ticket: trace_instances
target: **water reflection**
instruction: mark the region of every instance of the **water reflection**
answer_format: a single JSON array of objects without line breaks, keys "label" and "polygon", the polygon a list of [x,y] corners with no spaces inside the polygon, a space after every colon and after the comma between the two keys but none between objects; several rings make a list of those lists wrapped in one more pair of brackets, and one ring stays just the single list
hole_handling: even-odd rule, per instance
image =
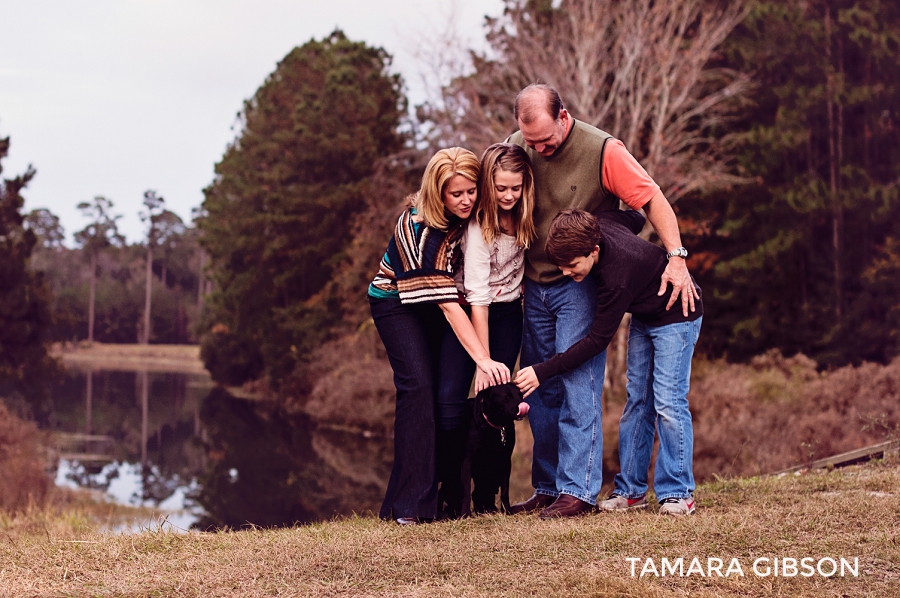
[{"label": "water reflection", "polygon": [[202,404],[201,419],[206,435],[207,469],[199,479],[198,500],[207,512],[199,526],[240,526],[249,523],[264,526],[288,525],[326,519],[334,516],[374,512],[380,503],[390,468],[390,443],[380,439],[316,428],[307,418],[287,415],[271,404],[249,402],[233,398],[221,389],[214,389]]},{"label": "water reflection", "polygon": [[210,383],[209,378],[196,374],[72,369],[56,394],[46,427],[54,431],[60,454],[57,482],[102,490],[119,502],[164,508],[185,508],[194,515],[179,521],[203,529],[252,525],[269,527],[311,522],[354,513],[365,514],[377,511],[391,467],[391,440],[318,427],[306,417],[288,414],[273,403],[238,399]]},{"label": "water reflection", "polygon": [[170,520],[179,527],[188,527],[198,519],[203,509],[189,497],[196,489],[196,478],[205,469],[206,457],[198,435],[201,430],[199,415],[202,402],[212,386],[208,376],[182,373],[119,371],[85,368],[69,370],[54,394],[52,406],[42,425],[52,431],[58,453],[56,484],[104,491],[114,502],[171,510]]}]

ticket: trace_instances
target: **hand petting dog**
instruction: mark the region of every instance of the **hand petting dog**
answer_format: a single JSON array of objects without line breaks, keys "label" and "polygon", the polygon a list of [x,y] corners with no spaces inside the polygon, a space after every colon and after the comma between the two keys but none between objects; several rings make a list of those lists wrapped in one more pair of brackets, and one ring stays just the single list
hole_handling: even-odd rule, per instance
[{"label": "hand petting dog", "polygon": [[523,397],[527,398],[530,394],[540,386],[540,383],[532,367],[530,366],[519,370],[515,378],[514,382],[519,389],[523,393]]}]

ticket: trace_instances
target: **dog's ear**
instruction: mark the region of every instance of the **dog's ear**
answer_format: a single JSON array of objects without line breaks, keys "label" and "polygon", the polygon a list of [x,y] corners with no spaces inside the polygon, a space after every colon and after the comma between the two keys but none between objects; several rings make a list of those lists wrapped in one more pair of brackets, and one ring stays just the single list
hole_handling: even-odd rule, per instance
[{"label": "dog's ear", "polygon": [[473,409],[476,420],[480,422],[484,416],[484,405],[485,401],[490,395],[490,388],[481,390],[477,393],[474,402]]}]

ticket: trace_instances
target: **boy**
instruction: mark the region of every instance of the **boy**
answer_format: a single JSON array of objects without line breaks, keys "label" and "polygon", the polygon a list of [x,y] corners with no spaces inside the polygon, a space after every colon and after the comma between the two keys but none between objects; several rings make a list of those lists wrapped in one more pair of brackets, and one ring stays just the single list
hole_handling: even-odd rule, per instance
[{"label": "boy", "polygon": [[662,514],[686,515],[695,513],[694,486],[692,470],[693,432],[687,398],[692,356],[702,322],[702,298],[695,302],[695,308],[687,313],[677,309],[666,309],[672,287],[661,287],[661,278],[669,259],[685,259],[687,250],[679,248],[667,254],[663,249],[637,236],[644,224],[645,218],[635,211],[610,211],[594,216],[582,210],[563,210],[551,224],[546,248],[549,259],[578,283],[590,274],[597,283],[597,305],[592,328],[586,337],[565,351],[542,363],[522,369],[514,380],[526,397],[549,378],[569,371],[606,349],[626,312],[632,313],[628,346],[627,401],[620,423],[619,446],[621,473],[617,474],[613,494],[596,506],[604,511],[621,511],[646,507],[647,481],[655,429],[659,431],[660,445],[653,486]]}]

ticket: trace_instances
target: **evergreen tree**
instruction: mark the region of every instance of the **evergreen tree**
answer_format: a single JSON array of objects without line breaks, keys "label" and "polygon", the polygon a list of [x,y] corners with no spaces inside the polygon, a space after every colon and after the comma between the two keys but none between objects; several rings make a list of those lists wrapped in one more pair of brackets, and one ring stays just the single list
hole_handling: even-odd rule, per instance
[{"label": "evergreen tree", "polygon": [[[20,193],[33,178],[37,172],[29,166],[25,173],[14,178],[0,180],[0,396],[18,395],[30,400],[39,397],[46,381],[46,372],[53,366],[47,355],[46,333],[50,323],[47,292],[41,275],[30,271],[27,265],[38,239],[34,231],[25,227],[21,211],[24,201]],[[8,138],[0,138],[0,163],[8,154],[10,142]]]},{"label": "evergreen tree", "polygon": [[277,381],[322,340],[337,316],[322,292],[350,241],[348,222],[362,205],[376,161],[398,150],[403,142],[397,131],[405,105],[399,76],[389,74],[390,58],[386,51],[348,40],[341,31],[336,31],[322,41],[312,40],[288,53],[241,111],[241,132],[216,167],[216,178],[206,190],[201,215],[197,220],[202,246],[211,258],[208,270],[215,289],[205,300],[202,346],[202,356],[215,379],[238,384],[267,372]]},{"label": "evergreen tree", "polygon": [[171,219],[167,214],[174,216],[180,223],[180,218],[164,208],[165,200],[153,190],[149,190],[144,193],[143,203],[146,209],[140,216],[143,221],[147,223],[148,227],[146,247],[145,276],[145,296],[144,311],[139,342],[143,344],[149,344],[152,330],[151,312],[152,298],[152,279],[154,255],[154,251],[164,235],[164,222]]},{"label": "evergreen tree", "polygon": [[25,227],[34,232],[37,238],[37,246],[42,249],[56,251],[64,247],[65,233],[64,229],[60,223],[59,218],[49,210],[44,208],[39,208],[32,211],[25,215],[24,220]]},{"label": "evergreen tree", "polygon": [[900,146],[898,132],[900,97],[900,5],[879,0],[814,0],[802,3],[760,2],[727,42],[722,66],[754,73],[757,86],[755,105],[741,122],[738,166],[760,183],[682,206],[682,221],[697,221],[698,238],[685,240],[694,244],[697,267],[693,270],[708,293],[703,343],[710,352],[743,359],[773,347],[788,353],[801,351],[831,366],[859,360],[884,360],[897,353],[896,338],[883,323],[887,313],[896,313],[900,284],[885,276],[900,236]]}]

